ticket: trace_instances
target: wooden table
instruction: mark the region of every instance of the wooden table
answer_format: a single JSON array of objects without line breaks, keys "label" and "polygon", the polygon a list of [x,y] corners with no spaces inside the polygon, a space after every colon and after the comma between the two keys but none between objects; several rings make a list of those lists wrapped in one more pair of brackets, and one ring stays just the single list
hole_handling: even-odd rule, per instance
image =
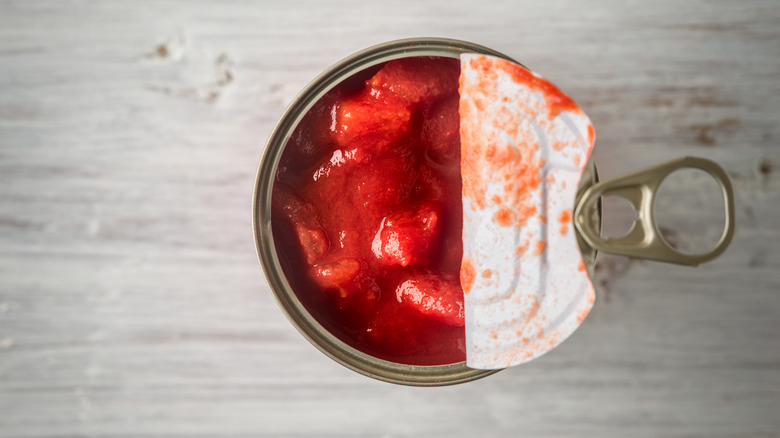
[{"label": "wooden table", "polygon": [[[0,1],[0,437],[193,437],[416,437],[420,436],[771,437],[780,431],[780,39],[780,4],[776,1],[643,2],[562,0],[542,2],[405,1],[394,5],[364,2],[172,2]],[[605,256],[598,261],[596,307],[581,327],[562,347],[533,362],[469,384],[442,388],[409,388],[374,381],[344,369],[314,349],[289,324],[273,300],[256,259],[251,230],[250,201],[256,167],[271,128],[296,93],[320,71],[350,53],[379,42],[409,36],[442,36],[477,42],[511,55],[559,85],[585,108],[597,129],[596,161],[605,178],[688,154],[719,161],[735,184],[738,230],[732,246],[721,258],[695,269]],[[718,234],[721,224],[713,182],[694,171],[674,176],[667,196],[659,200],[667,237],[687,249]],[[629,223],[629,211],[607,204],[605,232],[613,236]]]}]

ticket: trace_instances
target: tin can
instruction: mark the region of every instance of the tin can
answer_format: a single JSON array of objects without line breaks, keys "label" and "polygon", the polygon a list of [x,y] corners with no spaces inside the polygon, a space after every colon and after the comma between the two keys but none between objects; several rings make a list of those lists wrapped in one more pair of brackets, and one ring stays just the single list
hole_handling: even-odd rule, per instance
[{"label": "tin can", "polygon": [[[627,176],[616,182],[612,180],[599,184],[596,167],[592,160],[588,162],[578,189],[574,212],[574,221],[577,231],[577,238],[587,270],[592,273],[598,250],[632,256],[688,264],[694,264],[716,256],[727,246],[733,233],[733,204],[730,184],[724,172],[712,162],[695,161],[673,162]],[[253,230],[258,257],[272,291],[280,307],[291,322],[306,339],[322,352],[343,366],[370,377],[392,383],[416,386],[440,386],[466,382],[485,377],[498,371],[471,369],[463,362],[445,365],[424,366],[395,363],[368,355],[343,342],[322,326],[307,310],[295,294],[282,269],[274,243],[271,219],[271,202],[274,180],[282,153],[294,130],[314,104],[330,90],[354,74],[391,60],[417,56],[429,56],[459,58],[461,54],[470,53],[489,55],[520,64],[506,55],[473,43],[448,39],[430,38],[416,38],[388,42],[367,49],[348,57],[329,68],[312,81],[294,100],[285,112],[271,134],[258,169],[253,196]],[[692,258],[672,250],[662,240],[652,219],[652,204],[656,190],[665,176],[681,167],[699,167],[714,175],[723,188],[726,201],[727,225],[721,240],[711,252]],[[604,240],[600,238],[601,210],[600,196],[608,194],[624,196],[638,209],[649,213],[640,216],[641,227],[636,227],[628,234],[628,240]]]}]

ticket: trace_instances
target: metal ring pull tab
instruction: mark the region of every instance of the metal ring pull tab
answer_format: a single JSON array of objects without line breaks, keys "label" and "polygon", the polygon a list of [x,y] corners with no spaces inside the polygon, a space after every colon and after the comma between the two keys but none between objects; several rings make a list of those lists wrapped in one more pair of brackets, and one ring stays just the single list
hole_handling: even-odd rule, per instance
[{"label": "metal ring pull tab", "polygon": [[[686,157],[594,184],[583,193],[576,205],[574,219],[575,225],[582,238],[591,246],[599,251],[632,257],[693,266],[716,258],[727,248],[733,237],[735,226],[734,199],[733,190],[729,177],[721,167],[712,161],[695,157]],[[666,177],[675,171],[684,168],[694,168],[703,170],[713,177],[721,187],[725,205],[725,226],[719,241],[709,251],[698,254],[684,254],[672,248],[662,237],[655,221],[653,210],[655,199],[659,188]],[[601,196],[619,196],[630,202],[639,215],[626,236],[610,239],[603,239],[600,235],[598,224],[598,205]]]}]

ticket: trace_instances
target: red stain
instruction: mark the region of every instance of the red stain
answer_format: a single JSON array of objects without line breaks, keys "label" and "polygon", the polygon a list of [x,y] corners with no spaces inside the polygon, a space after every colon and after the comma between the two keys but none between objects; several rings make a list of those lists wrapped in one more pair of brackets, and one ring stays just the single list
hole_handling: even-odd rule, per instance
[{"label": "red stain", "polygon": [[[582,112],[579,106],[568,96],[561,91],[555,85],[543,78],[535,75],[527,69],[516,64],[504,61],[506,62],[497,62],[496,65],[510,75],[516,82],[524,84],[539,91],[544,95],[549,111],[550,118],[554,118],[562,111]],[[474,65],[472,59],[472,66]]]},{"label": "red stain", "polygon": [[496,146],[493,144],[489,144],[486,149],[485,153],[485,157],[489,158],[493,158],[495,156],[496,150]]},{"label": "red stain", "polygon": [[594,144],[595,140],[595,132],[594,128],[592,124],[588,124],[588,142],[591,147]]},{"label": "red stain", "polygon": [[537,210],[535,205],[521,204],[517,206],[517,225],[518,227],[522,226],[526,223],[529,218],[536,214]]},{"label": "red stain", "polygon": [[571,222],[571,210],[569,209],[565,209],[567,210],[563,210],[559,216],[559,222],[563,224],[567,224]]},{"label": "red stain", "polygon": [[586,318],[590,311],[590,308],[588,308],[579,313],[581,314],[577,315],[577,319],[578,323],[582,323],[582,321]]},{"label": "red stain", "polygon": [[578,266],[578,271],[585,271],[586,268],[584,263],[581,259]]},{"label": "red stain", "polygon": [[[506,71],[502,66],[511,62],[481,56],[472,58],[469,62],[472,69],[476,71],[479,80],[473,83],[465,80],[464,74],[460,76],[459,90],[461,94],[469,96],[470,100],[461,99],[459,107],[461,118],[460,130],[461,138],[461,163],[464,197],[470,200],[474,209],[484,208],[486,204],[486,188],[489,181],[504,180],[506,196],[502,200],[504,207],[517,214],[514,218],[503,212],[496,218],[499,222],[506,219],[515,220],[520,226],[528,220],[530,209],[521,210],[522,204],[527,202],[530,193],[540,185],[543,161],[535,157],[534,151],[538,149],[538,145],[534,143],[523,143],[510,148],[502,139],[486,137],[481,124],[484,119],[477,111],[481,108],[487,108],[500,99],[497,88],[498,71]],[[511,112],[505,108],[500,108],[493,116],[492,124],[495,130],[506,133],[511,137],[517,136],[518,122]]]},{"label": "red stain", "polygon": [[533,297],[533,302],[528,313],[526,317],[526,321],[529,321],[533,319],[537,315],[540,308],[539,300],[535,297]]},{"label": "red stain", "polygon": [[462,263],[460,273],[460,281],[464,294],[468,294],[472,288],[475,277],[475,271],[474,267],[472,263],[469,259],[464,257],[462,260]]},{"label": "red stain", "polygon": [[567,233],[568,229],[568,225],[571,221],[571,210],[567,209],[562,211],[558,219],[561,224],[560,231],[561,234],[564,235]]},{"label": "red stain", "polygon": [[490,278],[492,275],[492,271],[489,269],[487,269],[483,271],[482,276],[484,278]]},{"label": "red stain", "polygon": [[499,210],[495,213],[493,217],[493,221],[503,226],[508,226],[512,225],[513,221],[513,217],[514,215],[507,207],[501,206]]},{"label": "red stain", "polygon": [[533,255],[539,255],[543,253],[546,247],[546,241],[541,240],[536,243],[534,250]]},{"label": "red stain", "polygon": [[[461,120],[459,131],[461,140],[461,158],[462,192],[464,196],[472,201],[472,208],[485,208],[485,185],[482,180],[482,163],[483,157],[479,152],[482,148],[466,147],[466,145],[481,145],[482,143],[477,127],[472,126],[464,121],[471,120],[477,120],[478,116],[474,108],[468,105],[461,99],[459,103],[459,112]],[[462,96],[464,92],[463,75],[461,76],[459,89]]]}]

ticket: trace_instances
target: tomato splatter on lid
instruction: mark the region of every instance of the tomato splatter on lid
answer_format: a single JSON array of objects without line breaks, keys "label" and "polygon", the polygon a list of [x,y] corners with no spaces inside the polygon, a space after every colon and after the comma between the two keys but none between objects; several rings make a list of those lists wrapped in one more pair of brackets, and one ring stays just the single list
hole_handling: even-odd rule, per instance
[{"label": "tomato splatter on lid", "polygon": [[534,250],[533,255],[539,255],[543,253],[546,248],[547,244],[547,242],[542,240],[537,242]]},{"label": "tomato splatter on lid", "polygon": [[574,232],[570,233],[571,211],[582,171],[588,160],[595,134],[588,119],[576,103],[550,82],[521,66],[507,60],[483,55],[467,54],[461,56],[460,97],[459,101],[463,208],[463,255],[461,282],[465,292],[467,355],[467,365],[476,368],[500,368],[528,361],[554,348],[573,331],[592,305],[593,288],[587,276],[576,269],[581,257]]},{"label": "tomato splatter on lid", "polygon": [[559,218],[559,222],[563,224],[567,224],[572,221],[571,220],[571,210],[569,209],[565,209],[560,213]]},{"label": "tomato splatter on lid", "polygon": [[501,206],[497,212],[493,216],[493,220],[499,224],[505,226],[509,226],[513,224],[514,214],[505,206]]},{"label": "tomato splatter on lid", "polygon": [[561,223],[560,230],[560,234],[565,235],[568,230],[568,226],[571,222],[571,209],[566,209],[561,212],[559,218],[559,222]]},{"label": "tomato splatter on lid", "polygon": [[474,282],[475,276],[475,269],[473,265],[470,260],[464,257],[462,261],[461,269],[460,274],[460,280],[461,286],[465,294],[469,293]]}]

